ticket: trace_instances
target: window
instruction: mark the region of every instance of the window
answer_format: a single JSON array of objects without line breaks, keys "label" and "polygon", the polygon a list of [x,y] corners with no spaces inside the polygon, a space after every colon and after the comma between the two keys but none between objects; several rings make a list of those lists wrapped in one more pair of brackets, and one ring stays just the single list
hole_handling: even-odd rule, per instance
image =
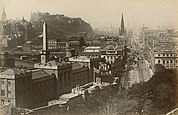
[{"label": "window", "polygon": [[8,85],[11,85],[11,81],[8,81]]},{"label": "window", "polygon": [[173,56],[171,53],[170,56]]},{"label": "window", "polygon": [[168,59],[167,62],[168,63],[169,63]]},{"label": "window", "polygon": [[163,60],[163,64],[165,64],[165,60]]},{"label": "window", "polygon": [[5,90],[1,90],[1,96],[5,96]]},{"label": "window", "polygon": [[162,55],[165,56],[165,54]]},{"label": "window", "polygon": [[1,83],[4,84],[4,80],[1,80]]},{"label": "window", "polygon": [[9,104],[11,101],[12,100],[8,100]]},{"label": "window", "polygon": [[8,91],[8,94],[11,94],[11,91]]},{"label": "window", "polygon": [[169,54],[166,55],[169,56]]},{"label": "window", "polygon": [[170,60],[170,63],[173,63],[173,60]]},{"label": "window", "polygon": [[160,56],[160,54],[157,55]]},{"label": "window", "polygon": [[158,63],[160,63],[160,60],[158,60]]},{"label": "window", "polygon": [[177,59],[176,62],[177,64]]},{"label": "window", "polygon": [[4,104],[5,100],[3,99],[1,99],[1,103]]}]

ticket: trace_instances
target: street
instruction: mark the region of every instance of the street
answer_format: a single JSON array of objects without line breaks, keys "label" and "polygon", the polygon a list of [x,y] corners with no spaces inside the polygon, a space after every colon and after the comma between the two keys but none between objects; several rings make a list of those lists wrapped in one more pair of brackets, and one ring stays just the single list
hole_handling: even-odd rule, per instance
[{"label": "street", "polygon": [[127,78],[128,82],[127,80],[127,87],[131,87],[132,85],[136,83],[145,82],[149,80],[151,78],[152,74],[151,70],[149,69],[149,65],[147,61],[145,59],[141,59],[139,60],[138,60],[136,64],[134,64],[130,65],[130,70],[128,71]]}]

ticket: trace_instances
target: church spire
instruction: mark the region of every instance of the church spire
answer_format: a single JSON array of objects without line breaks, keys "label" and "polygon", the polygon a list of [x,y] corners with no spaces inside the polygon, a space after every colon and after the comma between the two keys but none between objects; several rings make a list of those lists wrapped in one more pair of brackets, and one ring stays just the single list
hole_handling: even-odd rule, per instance
[{"label": "church spire", "polygon": [[6,14],[5,9],[3,4],[2,18],[2,21],[5,21],[6,19]]},{"label": "church spire", "polygon": [[123,13],[122,14],[121,24],[124,24]]},{"label": "church spire", "polygon": [[121,21],[121,25],[119,35],[121,36],[125,35],[125,28],[124,23],[123,12],[122,14]]}]

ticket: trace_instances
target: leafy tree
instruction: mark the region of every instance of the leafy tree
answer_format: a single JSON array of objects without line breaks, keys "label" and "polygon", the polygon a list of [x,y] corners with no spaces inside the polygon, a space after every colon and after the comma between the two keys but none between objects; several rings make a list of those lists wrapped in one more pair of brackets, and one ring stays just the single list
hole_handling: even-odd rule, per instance
[{"label": "leafy tree", "polygon": [[125,65],[123,59],[116,59],[111,68],[111,73],[112,71],[113,76],[117,76],[121,77],[125,70]]},{"label": "leafy tree", "polygon": [[171,69],[167,69],[160,67],[162,68],[158,70],[160,71],[155,73],[155,74],[148,82],[136,84],[132,85],[129,89],[119,93],[114,96],[110,97],[103,106],[100,107],[100,113],[106,115],[110,113],[114,115],[117,114],[131,114],[136,115],[143,112],[143,113],[147,115],[158,114],[164,114],[173,109],[176,108],[178,99],[177,96],[177,85],[176,70]]},{"label": "leafy tree", "polygon": [[165,70],[166,68],[161,64],[156,64],[155,66],[156,72],[160,72]]}]

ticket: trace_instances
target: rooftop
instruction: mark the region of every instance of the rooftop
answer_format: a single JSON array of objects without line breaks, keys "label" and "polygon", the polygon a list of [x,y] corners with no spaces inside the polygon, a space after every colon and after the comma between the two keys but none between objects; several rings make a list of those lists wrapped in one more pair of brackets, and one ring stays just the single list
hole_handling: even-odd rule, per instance
[{"label": "rooftop", "polygon": [[110,45],[105,48],[108,50],[114,50],[115,48],[111,45]]},{"label": "rooftop", "polygon": [[40,78],[49,76],[50,74],[45,71],[41,69],[35,69],[33,70],[32,71],[32,79],[39,79]]},{"label": "rooftop", "polygon": [[98,57],[94,57],[82,56],[76,56],[69,58],[69,61],[76,61],[80,62],[78,61],[86,62],[90,62],[92,58],[93,59],[98,59]]},{"label": "rooftop", "polygon": [[[9,68],[0,68],[0,78],[4,78],[15,79],[15,76],[16,74],[19,75],[23,73],[24,74],[30,71],[27,71],[29,70],[23,69]],[[21,77],[23,77],[22,75]]]},{"label": "rooftop", "polygon": [[79,68],[83,68],[83,66],[81,64],[77,63],[72,63],[72,70],[79,69]]},{"label": "rooftop", "polygon": [[10,71],[8,70],[14,71],[14,74],[18,74],[23,73],[27,71],[26,69],[22,69],[12,68],[0,68],[0,73],[6,71]]},{"label": "rooftop", "polygon": [[69,41],[69,45],[80,45],[80,41]]},{"label": "rooftop", "polygon": [[69,61],[77,61],[80,62],[78,61],[86,62],[90,62],[90,58],[89,58],[86,56],[77,56],[69,58]]},{"label": "rooftop", "polygon": [[35,64],[35,68],[40,68],[53,69],[57,69],[58,66],[61,66],[66,65],[71,63],[69,62],[64,62],[66,61],[61,62],[51,61],[50,62],[43,64],[44,63],[39,63]]},{"label": "rooftop", "polygon": [[170,49],[166,48],[168,49],[163,49],[155,50],[155,53],[178,53],[178,51],[175,50],[177,49]]},{"label": "rooftop", "polygon": [[85,50],[88,49],[86,50],[91,49],[101,49],[101,47],[99,46],[89,46],[85,48]]},{"label": "rooftop", "polygon": [[60,99],[70,99],[74,98],[78,96],[81,96],[77,93],[70,93],[66,94],[62,94],[64,95],[60,96]]}]

